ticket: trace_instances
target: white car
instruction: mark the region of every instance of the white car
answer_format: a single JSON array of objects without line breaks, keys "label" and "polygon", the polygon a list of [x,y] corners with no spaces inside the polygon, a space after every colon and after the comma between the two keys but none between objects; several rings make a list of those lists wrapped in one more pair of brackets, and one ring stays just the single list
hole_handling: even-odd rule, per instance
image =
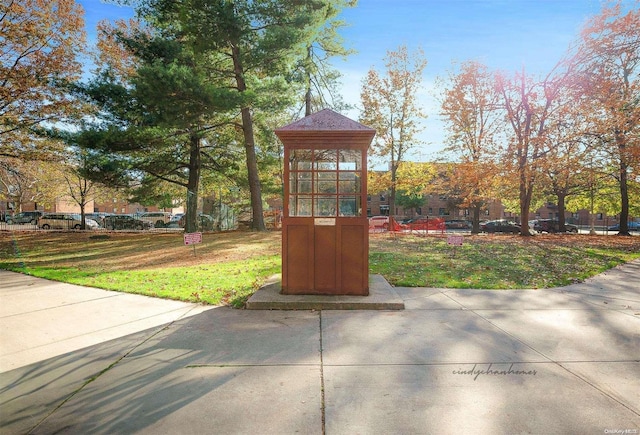
[{"label": "white car", "polygon": [[[82,229],[81,214],[55,213],[46,213],[38,219],[38,227],[42,229]],[[94,220],[90,219],[85,219],[85,225],[86,229],[95,229],[99,227],[98,223]]]},{"label": "white car", "polygon": [[171,213],[165,212],[146,212],[135,216],[137,219],[151,223],[156,228],[162,228],[166,226],[170,223],[171,219]]},{"label": "white car", "polygon": [[369,228],[372,229],[379,229],[388,230],[389,226],[389,217],[387,216],[374,216],[370,218],[369,219]]}]

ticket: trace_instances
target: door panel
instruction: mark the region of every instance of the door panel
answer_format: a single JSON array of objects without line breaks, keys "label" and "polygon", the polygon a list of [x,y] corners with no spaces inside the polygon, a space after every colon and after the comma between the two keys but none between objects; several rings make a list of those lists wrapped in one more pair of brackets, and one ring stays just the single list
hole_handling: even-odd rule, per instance
[{"label": "door panel", "polygon": [[287,289],[286,293],[302,293],[309,290],[313,286],[311,265],[312,265],[311,259],[312,251],[308,248],[313,246],[313,227],[306,223],[300,225],[288,224],[282,229],[286,231],[286,238],[287,242],[284,244],[285,252],[285,262],[283,265],[283,286]]},{"label": "door panel", "polygon": [[336,226],[321,226],[315,225],[314,230],[315,251],[314,254],[314,290],[319,293],[334,293],[337,287],[336,260]]},{"label": "door panel", "polygon": [[368,249],[365,242],[368,235],[365,233],[363,238],[363,232],[368,230],[368,226],[358,225],[342,225],[340,228],[341,235],[340,252],[342,257],[340,262],[341,290],[346,294],[368,294]]}]

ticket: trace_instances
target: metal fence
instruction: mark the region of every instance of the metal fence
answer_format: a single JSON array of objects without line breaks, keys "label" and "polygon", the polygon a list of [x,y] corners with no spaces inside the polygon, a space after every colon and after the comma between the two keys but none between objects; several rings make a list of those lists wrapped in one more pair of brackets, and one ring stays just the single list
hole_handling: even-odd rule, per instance
[{"label": "metal fence", "polygon": [[[146,219],[143,215],[103,214],[89,213],[85,221],[85,231],[106,232],[141,232],[164,233],[180,233],[184,231],[184,221],[179,219],[169,220],[160,224],[155,219]],[[14,215],[0,215],[0,231],[82,231],[82,222],[78,214],[58,213],[46,213],[37,220],[14,219]],[[202,232],[225,231],[233,230],[238,228],[237,216],[232,209],[228,209],[220,216],[213,216],[200,214],[197,219],[197,231]]]}]

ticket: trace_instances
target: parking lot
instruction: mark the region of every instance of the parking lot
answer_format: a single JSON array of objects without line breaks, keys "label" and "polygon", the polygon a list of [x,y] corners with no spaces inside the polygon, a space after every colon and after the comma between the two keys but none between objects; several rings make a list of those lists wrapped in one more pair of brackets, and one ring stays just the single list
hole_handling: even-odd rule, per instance
[{"label": "parking lot", "polygon": [[[4,230],[9,231],[44,231],[42,232],[51,231],[63,231],[59,229],[55,229],[45,230],[40,228],[36,225],[30,224],[8,224],[5,222],[0,222],[0,231]],[[185,229],[178,227],[164,227],[162,228],[152,228],[145,230],[137,230],[133,229],[121,230],[108,230],[104,228],[96,228],[88,231],[100,232],[113,231],[142,232],[178,232],[183,232]],[[79,231],[74,229],[64,230],[65,231]]]}]

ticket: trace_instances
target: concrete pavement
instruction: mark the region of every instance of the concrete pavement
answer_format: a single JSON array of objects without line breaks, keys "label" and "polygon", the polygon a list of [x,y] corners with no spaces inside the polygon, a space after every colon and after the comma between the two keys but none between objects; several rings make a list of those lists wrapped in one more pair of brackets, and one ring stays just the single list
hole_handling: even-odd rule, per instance
[{"label": "concrete pavement", "polygon": [[178,303],[66,285],[0,271],[0,434],[47,433],[152,434],[304,434],[559,433],[640,433],[640,261],[635,261],[582,283],[556,289],[503,291],[395,288],[406,310],[382,311],[252,311]]}]

